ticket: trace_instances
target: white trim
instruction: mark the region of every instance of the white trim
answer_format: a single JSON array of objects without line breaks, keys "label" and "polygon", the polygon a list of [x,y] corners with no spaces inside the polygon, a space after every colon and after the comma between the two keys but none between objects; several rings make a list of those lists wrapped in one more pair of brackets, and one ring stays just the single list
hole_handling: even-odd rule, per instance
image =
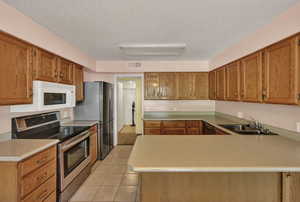
[{"label": "white trim", "polygon": [[133,78],[131,77],[141,78],[142,86],[142,117],[144,113],[144,78],[144,74],[142,73],[139,74],[115,74],[114,77],[114,118],[114,136],[113,140],[114,144],[115,147],[118,143],[118,138],[117,123],[118,118],[117,107],[118,96],[117,91],[117,82],[118,78]]}]

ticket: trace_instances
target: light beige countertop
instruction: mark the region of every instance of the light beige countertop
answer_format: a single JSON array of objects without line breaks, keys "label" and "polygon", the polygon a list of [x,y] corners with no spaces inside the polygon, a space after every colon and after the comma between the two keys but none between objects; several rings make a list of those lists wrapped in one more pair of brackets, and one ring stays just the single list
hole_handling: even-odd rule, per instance
[{"label": "light beige countertop", "polygon": [[67,120],[69,121],[65,121],[61,122],[61,126],[92,126],[96,124],[98,124],[98,122],[96,121],[91,121],[79,120],[81,121],[77,120]]},{"label": "light beige countertop", "polygon": [[0,141],[0,162],[3,161],[14,161],[14,162],[23,160],[24,159],[33,155],[58,143],[60,141],[56,140],[52,139],[53,140],[45,139],[12,139],[10,140]]},{"label": "light beige countertop", "polygon": [[202,136],[198,135],[178,136],[173,136],[147,135],[138,137],[134,146],[128,162],[129,168],[136,172],[300,172],[300,142],[279,136],[242,136],[237,135],[227,136],[210,135]]}]

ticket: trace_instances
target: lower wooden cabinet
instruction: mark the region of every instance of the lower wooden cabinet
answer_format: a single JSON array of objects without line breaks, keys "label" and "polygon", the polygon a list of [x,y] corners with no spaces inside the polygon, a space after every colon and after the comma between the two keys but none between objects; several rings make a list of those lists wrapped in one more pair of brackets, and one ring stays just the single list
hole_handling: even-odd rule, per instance
[{"label": "lower wooden cabinet", "polygon": [[149,120],[151,121],[144,121],[144,134],[147,135],[201,135],[202,133],[202,121],[198,120],[158,120],[153,121]]},{"label": "lower wooden cabinet", "polygon": [[52,202],[56,202],[56,169],[57,171],[56,162],[57,162],[56,155],[56,146],[53,146],[28,158],[20,162],[0,162],[0,171],[0,201],[15,202],[45,202],[43,201]]},{"label": "lower wooden cabinet", "polygon": [[90,130],[91,135],[90,136],[90,147],[91,161],[91,165],[93,165],[97,160],[97,152],[98,154],[97,141],[98,141],[97,138],[98,138],[97,133],[97,126],[93,126]]}]

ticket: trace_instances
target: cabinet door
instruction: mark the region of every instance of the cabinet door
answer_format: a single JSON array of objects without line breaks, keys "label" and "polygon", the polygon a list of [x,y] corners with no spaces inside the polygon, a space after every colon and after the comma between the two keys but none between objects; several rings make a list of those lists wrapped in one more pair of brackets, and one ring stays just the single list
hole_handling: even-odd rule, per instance
[{"label": "cabinet door", "polygon": [[282,189],[283,187],[282,194],[282,202],[296,202],[300,201],[300,194],[298,190],[299,190],[300,186],[300,174],[298,173],[282,173]]},{"label": "cabinet door", "polygon": [[216,99],[219,100],[225,100],[225,92],[226,88],[224,87],[226,87],[225,80],[225,69],[226,68],[222,67],[216,70],[216,84],[217,82],[216,91]]},{"label": "cabinet door", "polygon": [[0,105],[26,104],[32,103],[32,46],[22,41],[8,35],[4,33],[0,32]]},{"label": "cabinet door", "polygon": [[34,51],[34,64],[33,68],[34,68],[33,74],[34,80],[39,80],[51,82],[57,82],[58,78],[57,58],[58,57],[53,54],[48,52],[37,48],[35,48]]},{"label": "cabinet door", "polygon": [[146,100],[149,99],[159,99],[159,73],[144,73],[144,90],[145,94],[144,97]]},{"label": "cabinet door", "polygon": [[176,99],[177,88],[176,81],[176,73],[171,72],[165,72],[163,73],[159,73],[159,98],[162,99],[168,99],[166,100]]},{"label": "cabinet door", "polygon": [[226,100],[237,101],[239,100],[239,93],[240,79],[239,81],[240,75],[240,65],[239,61],[237,62],[232,63],[228,65],[227,65],[225,70],[226,72]]},{"label": "cabinet door", "polygon": [[264,92],[263,91],[265,103],[292,104],[297,104],[298,102],[297,75],[299,65],[297,61],[298,57],[297,48],[299,41],[298,37],[293,37],[277,43],[265,49],[264,54],[265,75]]},{"label": "cabinet door", "polygon": [[97,158],[97,133],[93,133],[90,137],[90,142],[91,140],[90,147],[91,159],[91,163],[92,165],[96,162]]},{"label": "cabinet door", "polygon": [[210,72],[209,73],[209,99],[211,100],[215,100],[216,98],[216,71],[212,71]]},{"label": "cabinet door", "polygon": [[176,73],[177,87],[178,85],[177,92],[177,97],[178,99],[189,100],[199,100],[208,99],[208,73],[204,72],[183,72],[179,73]]},{"label": "cabinet door", "polygon": [[76,101],[82,101],[84,99],[83,84],[83,67],[79,65],[75,65],[74,70],[74,83],[76,87]]},{"label": "cabinet door", "polygon": [[241,60],[241,89],[240,91],[241,95],[241,99],[242,101],[251,102],[261,102],[262,100],[262,52],[258,52],[258,53],[253,54],[246,57]]},{"label": "cabinet door", "polygon": [[74,70],[73,72],[74,65],[73,63],[69,61],[62,58],[60,58],[58,59],[59,71],[59,81],[60,83],[69,84],[73,84],[73,76]]}]

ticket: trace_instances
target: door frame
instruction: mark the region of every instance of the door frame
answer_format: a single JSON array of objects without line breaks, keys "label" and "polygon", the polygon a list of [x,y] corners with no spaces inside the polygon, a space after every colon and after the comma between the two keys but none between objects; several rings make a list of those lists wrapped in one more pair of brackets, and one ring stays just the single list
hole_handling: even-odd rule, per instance
[{"label": "door frame", "polygon": [[117,106],[118,97],[117,88],[118,87],[117,83],[119,78],[141,78],[142,87],[142,98],[141,102],[142,106],[142,117],[144,114],[144,77],[144,73],[138,73],[136,74],[115,74],[114,77],[114,118],[115,116],[114,123],[114,136],[113,140],[114,144],[115,147],[118,143],[118,135],[117,126],[118,122],[117,117],[118,117]]}]

